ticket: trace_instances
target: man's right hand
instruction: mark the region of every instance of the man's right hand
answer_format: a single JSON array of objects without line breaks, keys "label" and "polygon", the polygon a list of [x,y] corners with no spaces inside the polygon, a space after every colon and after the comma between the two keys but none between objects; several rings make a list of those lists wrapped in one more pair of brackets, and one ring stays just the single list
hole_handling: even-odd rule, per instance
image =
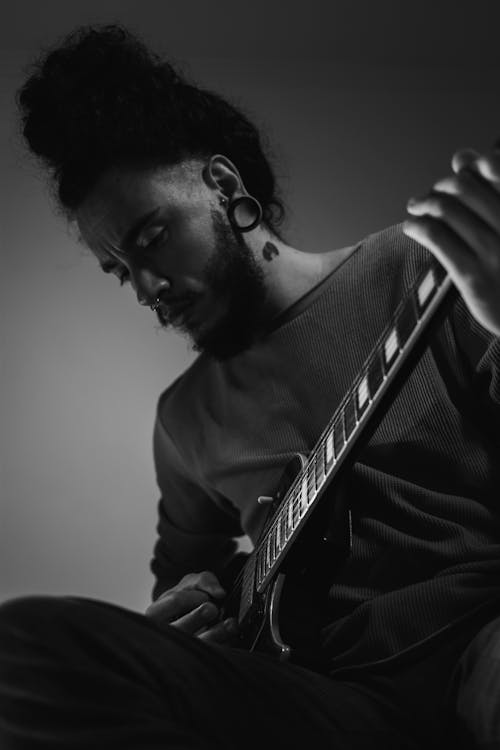
[{"label": "man's right hand", "polygon": [[226,594],[219,581],[213,573],[205,571],[200,573],[189,574],[183,577],[176,586],[166,591],[153,603],[148,607],[145,613],[161,626],[166,624],[178,628],[203,640],[210,642],[222,643],[231,640],[237,632],[236,620],[232,618],[219,622],[220,606]]}]

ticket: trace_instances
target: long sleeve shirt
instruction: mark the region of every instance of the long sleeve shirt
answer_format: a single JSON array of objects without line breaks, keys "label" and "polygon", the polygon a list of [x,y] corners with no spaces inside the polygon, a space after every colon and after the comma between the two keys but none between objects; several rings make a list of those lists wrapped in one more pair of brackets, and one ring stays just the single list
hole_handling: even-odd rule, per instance
[{"label": "long sleeve shirt", "polygon": [[[460,298],[450,310],[350,470],[348,501],[352,517],[352,554],[328,571],[328,616],[323,632],[323,645],[332,669],[389,658],[490,606],[500,611],[500,341],[476,323]],[[297,453],[308,454],[361,368],[406,291],[429,261],[429,252],[403,234],[399,225],[365,238],[348,258],[329,276],[277,318],[267,332],[247,351],[221,363],[203,354],[160,396],[154,435],[154,454],[160,491],[158,538],[151,567],[156,577],[154,598],[188,572],[208,569],[223,577],[236,551],[234,538],[246,533],[255,544],[267,510],[257,503],[258,496],[272,494],[288,461]]]}]

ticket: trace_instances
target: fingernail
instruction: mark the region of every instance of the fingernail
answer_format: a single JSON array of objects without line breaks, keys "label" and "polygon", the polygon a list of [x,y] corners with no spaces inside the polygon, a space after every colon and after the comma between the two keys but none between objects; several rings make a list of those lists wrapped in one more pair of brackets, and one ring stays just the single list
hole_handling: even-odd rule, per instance
[{"label": "fingernail", "polygon": [[226,631],[231,633],[236,632],[237,628],[236,622],[234,618],[230,618],[230,619],[225,620],[223,624]]}]

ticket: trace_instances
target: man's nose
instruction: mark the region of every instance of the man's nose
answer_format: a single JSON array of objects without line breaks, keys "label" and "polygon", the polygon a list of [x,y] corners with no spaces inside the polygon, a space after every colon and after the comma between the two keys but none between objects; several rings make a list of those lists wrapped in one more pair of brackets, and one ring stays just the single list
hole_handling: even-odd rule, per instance
[{"label": "man's nose", "polygon": [[132,283],[136,293],[139,304],[146,306],[151,306],[162,293],[170,289],[171,283],[169,279],[160,276],[149,269],[143,268],[131,270]]}]

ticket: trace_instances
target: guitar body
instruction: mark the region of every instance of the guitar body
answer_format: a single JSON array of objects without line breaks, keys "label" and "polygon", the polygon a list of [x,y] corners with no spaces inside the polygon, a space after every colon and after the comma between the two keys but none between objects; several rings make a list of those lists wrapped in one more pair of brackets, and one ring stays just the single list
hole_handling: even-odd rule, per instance
[{"label": "guitar body", "polygon": [[[310,665],[318,659],[321,618],[319,603],[322,593],[326,596],[325,586],[321,576],[326,556],[329,562],[328,568],[331,572],[331,562],[340,560],[339,550],[348,553],[348,546],[339,537],[334,545],[328,531],[332,518],[332,495],[330,491],[325,497],[322,511],[318,508],[302,532],[293,549],[260,592],[254,581],[249,595],[250,605],[242,613],[241,600],[226,603],[222,617],[236,617],[240,626],[237,645],[249,651],[261,651],[284,661],[289,659],[295,662]],[[261,538],[272,525],[277,510],[295,480],[303,470],[307,460],[305,456],[297,453],[287,465],[273,496],[265,498],[269,505],[269,513]],[[339,503],[335,505],[338,515]]]},{"label": "guitar body", "polygon": [[278,574],[263,594],[257,594],[253,606],[240,625],[240,633],[237,644],[248,651],[261,651],[272,655],[283,661],[289,659],[292,653],[292,646],[286,643],[281,632],[280,617],[281,599],[286,578],[286,574]]}]

